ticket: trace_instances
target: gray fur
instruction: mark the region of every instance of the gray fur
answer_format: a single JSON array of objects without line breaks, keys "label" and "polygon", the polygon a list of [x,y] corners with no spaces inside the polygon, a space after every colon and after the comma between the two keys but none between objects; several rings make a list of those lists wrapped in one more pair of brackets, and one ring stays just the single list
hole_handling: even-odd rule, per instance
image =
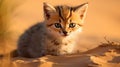
[{"label": "gray fur", "polygon": [[[18,54],[23,57],[30,57],[30,58],[32,57],[37,58],[35,57],[40,57],[46,55],[63,55],[59,52],[61,51],[60,49],[62,45],[67,45],[63,43],[62,43],[60,38],[55,36],[54,35],[50,33],[51,32],[47,30],[44,23],[39,23],[33,26],[29,29],[23,34],[21,35],[18,41]],[[64,50],[64,52],[68,52],[66,51]]]}]

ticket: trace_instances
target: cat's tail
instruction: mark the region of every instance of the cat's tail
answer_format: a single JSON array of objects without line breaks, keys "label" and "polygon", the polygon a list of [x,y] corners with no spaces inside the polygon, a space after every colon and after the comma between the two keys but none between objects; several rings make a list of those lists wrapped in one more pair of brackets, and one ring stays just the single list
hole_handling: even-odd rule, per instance
[{"label": "cat's tail", "polygon": [[5,54],[0,54],[0,58],[5,58],[3,57],[9,56],[11,58],[18,57],[19,56],[17,50],[14,50],[9,53]]}]

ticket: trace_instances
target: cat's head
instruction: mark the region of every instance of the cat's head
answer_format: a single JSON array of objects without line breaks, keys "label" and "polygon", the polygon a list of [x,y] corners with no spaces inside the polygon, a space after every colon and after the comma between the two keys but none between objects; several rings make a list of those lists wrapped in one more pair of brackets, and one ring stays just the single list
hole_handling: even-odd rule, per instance
[{"label": "cat's head", "polygon": [[46,25],[46,26],[50,31],[55,33],[56,34],[60,35],[61,36],[68,36],[72,33],[76,31],[81,31],[82,29],[83,21],[86,15],[87,10],[88,6],[88,3],[86,3],[73,7],[62,5],[64,6],[53,6],[49,4],[45,3],[44,4],[43,8],[44,10],[44,14]]}]

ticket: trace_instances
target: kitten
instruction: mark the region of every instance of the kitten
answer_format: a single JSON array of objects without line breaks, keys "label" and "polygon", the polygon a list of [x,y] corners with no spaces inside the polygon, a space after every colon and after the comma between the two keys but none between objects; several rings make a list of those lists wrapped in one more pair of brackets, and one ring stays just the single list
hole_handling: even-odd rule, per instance
[{"label": "kitten", "polygon": [[23,34],[21,36],[18,41],[18,45],[17,46],[18,50],[18,54],[23,57],[27,57],[34,58],[40,57],[46,55],[61,55],[70,54],[74,53],[74,48],[76,45],[75,38],[79,36],[77,34],[81,32],[83,23],[83,21],[85,17],[87,10],[88,4],[86,3],[80,5],[75,7],[65,6],[53,6],[49,4],[45,3],[44,2],[43,10],[44,8],[44,13],[45,21],[37,24],[33,26],[29,29]]}]

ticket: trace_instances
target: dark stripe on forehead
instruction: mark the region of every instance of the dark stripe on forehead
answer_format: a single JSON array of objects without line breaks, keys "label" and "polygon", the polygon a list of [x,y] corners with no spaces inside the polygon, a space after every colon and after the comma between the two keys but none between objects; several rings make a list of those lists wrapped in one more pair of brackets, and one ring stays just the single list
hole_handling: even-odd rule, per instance
[{"label": "dark stripe on forehead", "polygon": [[60,16],[63,21],[64,19],[62,16],[62,6],[58,6],[57,8],[59,13],[59,17]]},{"label": "dark stripe on forehead", "polygon": [[[56,8],[59,14],[59,16],[63,21],[67,21],[72,15],[72,11],[73,11],[72,7],[66,6],[57,6]],[[65,10],[69,12],[68,13],[66,16],[64,13]]]}]

